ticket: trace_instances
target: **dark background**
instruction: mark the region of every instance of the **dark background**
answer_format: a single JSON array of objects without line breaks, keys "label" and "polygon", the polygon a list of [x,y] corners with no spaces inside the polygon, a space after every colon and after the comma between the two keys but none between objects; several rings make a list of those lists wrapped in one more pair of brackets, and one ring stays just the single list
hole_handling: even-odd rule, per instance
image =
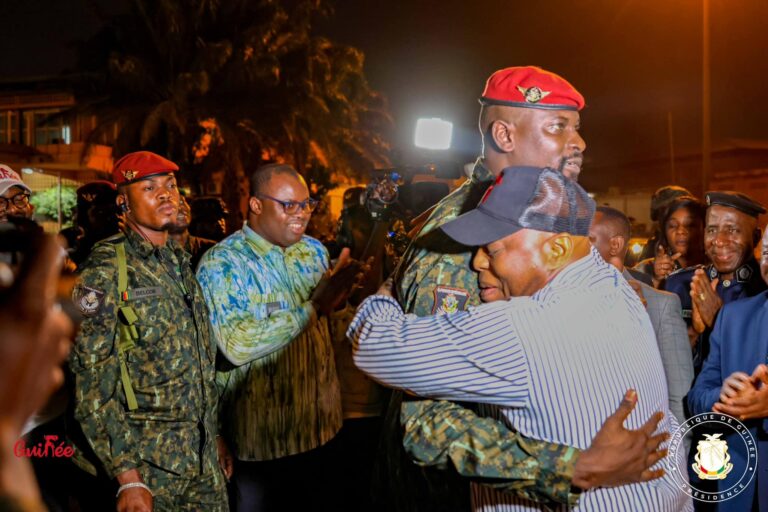
[{"label": "dark background", "polygon": [[[343,43],[356,46],[365,52],[369,83],[387,96],[396,124],[395,147],[405,152],[411,146],[415,121],[420,116],[441,117],[455,122],[455,147],[467,161],[479,150],[476,132],[477,100],[490,73],[503,66],[537,64],[564,76],[586,96],[587,106],[582,113],[583,134],[588,144],[584,181],[589,185],[589,165],[603,166],[669,156],[668,114],[672,114],[675,155],[701,151],[702,0],[486,0],[470,2],[458,0],[336,0],[334,16],[317,24],[317,31]],[[712,137],[714,149],[732,139],[768,139],[766,112],[768,69],[768,0],[711,0]],[[54,75],[72,67],[75,58],[72,42],[92,35],[100,24],[89,6],[94,4],[107,13],[120,10],[122,1],[72,0],[0,0],[0,78]]]}]

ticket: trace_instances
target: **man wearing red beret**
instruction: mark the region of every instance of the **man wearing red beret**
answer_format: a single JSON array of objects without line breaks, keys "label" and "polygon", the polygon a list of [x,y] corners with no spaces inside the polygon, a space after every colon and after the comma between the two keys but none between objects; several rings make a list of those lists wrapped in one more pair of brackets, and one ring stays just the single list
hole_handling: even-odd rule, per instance
[{"label": "man wearing red beret", "polygon": [[153,153],[144,151],[128,154],[115,163],[112,178],[117,187],[117,206],[124,215],[124,231],[97,243],[83,266],[72,298],[84,317],[69,363],[75,377],[75,417],[98,461],[78,460],[83,468],[100,471],[115,481],[118,512],[199,510],[224,511],[228,509],[223,475],[217,463],[215,362],[216,348],[211,336],[207,309],[186,252],[168,236],[167,230],[176,222],[179,200],[175,176],[176,164]]},{"label": "man wearing red beret", "polygon": [[[550,167],[577,181],[586,145],[579,133],[580,111],[584,106],[584,97],[562,77],[535,66],[503,68],[490,76],[480,100],[479,129],[482,135],[482,156],[477,160],[471,177],[458,189],[438,203],[407,251],[395,276],[395,287],[398,299],[405,312],[423,316],[461,311],[472,305],[502,299],[503,295],[495,283],[479,283],[471,268],[472,248],[458,247],[437,228],[476,206],[495,178],[506,168],[514,166]],[[635,405],[631,400],[623,404],[596,436],[590,448],[586,450],[525,438],[500,422],[478,416],[472,411],[452,402],[416,399],[404,401],[401,407],[397,391],[389,409],[387,424],[392,425],[399,417],[402,429],[391,429],[398,441],[402,441],[408,456],[421,466],[454,467],[461,476],[493,480],[496,486],[532,500],[552,505],[577,503],[580,490],[640,481],[647,477],[648,460],[658,445],[646,446],[647,435],[643,430],[629,431],[623,427],[623,418]],[[399,490],[387,494],[397,501],[384,505],[396,510],[469,510],[467,480],[445,481],[447,473],[426,472],[429,489],[424,489],[424,480],[406,467],[398,449],[398,460],[389,460],[388,477]]]}]

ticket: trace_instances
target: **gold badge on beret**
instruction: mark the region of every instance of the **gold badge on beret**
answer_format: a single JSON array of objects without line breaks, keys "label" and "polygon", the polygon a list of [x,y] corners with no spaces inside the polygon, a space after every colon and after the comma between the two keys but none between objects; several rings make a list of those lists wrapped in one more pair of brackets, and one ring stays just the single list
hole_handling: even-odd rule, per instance
[{"label": "gold badge on beret", "polygon": [[128,169],[128,170],[121,171],[126,180],[131,180],[137,175],[137,171],[132,170]]},{"label": "gold badge on beret", "polygon": [[90,203],[91,202],[93,202],[96,197],[96,194],[82,194],[82,196],[83,200]]},{"label": "gold badge on beret", "polygon": [[552,92],[550,91],[545,91],[535,86],[529,88],[525,88],[518,85],[517,88],[524,97],[525,101],[529,103],[536,103],[540,101]]}]

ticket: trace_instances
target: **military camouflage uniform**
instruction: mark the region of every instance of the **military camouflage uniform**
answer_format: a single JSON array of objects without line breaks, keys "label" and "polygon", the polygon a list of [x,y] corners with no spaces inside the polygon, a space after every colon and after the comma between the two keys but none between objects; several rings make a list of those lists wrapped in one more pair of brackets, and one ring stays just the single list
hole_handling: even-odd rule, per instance
[{"label": "military camouflage uniform", "polygon": [[[406,400],[401,405],[394,397],[386,420],[389,427],[397,420],[397,411],[404,430],[403,446],[411,459],[421,465],[443,468],[453,464],[459,474],[476,480],[495,479],[494,486],[538,502],[577,504],[578,496],[570,492],[573,470],[579,449],[524,438],[496,420],[478,416],[470,410],[453,402],[425,400]],[[480,303],[477,276],[471,269],[472,251],[450,239],[437,227],[475,207],[493,180],[493,174],[478,160],[470,180],[440,202],[406,252],[395,276],[396,288],[400,303],[406,312],[422,316],[455,312]],[[443,473],[439,479],[425,472],[430,490],[419,489],[418,475],[402,476],[412,468],[402,464],[390,469],[393,481],[406,486],[402,503],[397,504],[397,510],[469,510],[468,482],[458,482],[454,473]],[[402,433],[395,428],[388,428],[391,432]],[[457,489],[463,490],[462,496],[457,496]],[[390,459],[390,466],[399,462]]]},{"label": "military camouflage uniform", "polygon": [[[201,510],[221,511],[228,509],[222,473],[217,465],[216,428],[215,345],[210,334],[207,309],[189,263],[189,255],[175,242],[156,248],[130,229],[97,244],[84,265],[74,293],[75,302],[85,316],[69,361],[75,378],[75,415],[91,447],[110,478],[136,468],[155,495],[154,506],[156,511]],[[118,288],[116,246],[124,241],[127,265],[128,303],[138,315],[136,346],[123,353],[138,407],[130,411],[122,382],[118,350]]]}]

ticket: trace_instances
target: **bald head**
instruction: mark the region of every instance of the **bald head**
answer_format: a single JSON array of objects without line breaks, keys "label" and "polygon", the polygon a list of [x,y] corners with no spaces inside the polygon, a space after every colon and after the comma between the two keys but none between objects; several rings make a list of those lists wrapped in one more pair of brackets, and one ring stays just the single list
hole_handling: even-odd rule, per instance
[{"label": "bald head", "polygon": [[[530,111],[530,109],[517,108],[497,105],[482,105],[480,111],[478,128],[481,134],[482,140],[483,154],[486,155],[486,145],[495,145],[492,129],[495,122],[499,121],[508,124],[517,125],[525,113]],[[498,147],[487,148],[493,150],[498,150]]]},{"label": "bald head", "polygon": [[580,116],[578,111],[504,106],[500,105],[484,105],[481,109],[478,126],[482,136],[484,161],[486,166],[494,175],[499,175],[506,167],[523,166],[546,167],[562,171],[565,176],[577,181],[580,173],[586,144],[579,134]]},{"label": "bald head", "polygon": [[287,164],[266,164],[259,167],[251,174],[250,181],[250,196],[257,196],[265,190],[274,175],[287,175],[291,176],[297,180],[304,182],[303,177],[291,166]]}]

